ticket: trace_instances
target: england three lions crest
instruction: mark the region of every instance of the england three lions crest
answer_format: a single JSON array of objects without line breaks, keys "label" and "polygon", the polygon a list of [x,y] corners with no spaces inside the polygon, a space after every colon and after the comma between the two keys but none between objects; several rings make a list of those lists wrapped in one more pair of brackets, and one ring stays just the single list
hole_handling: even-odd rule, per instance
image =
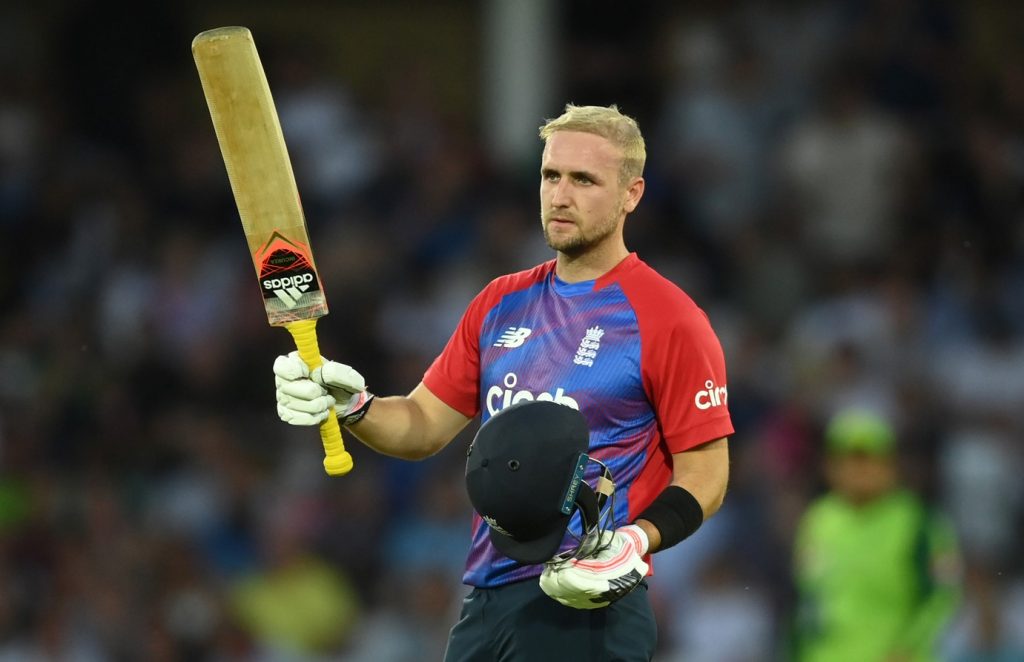
[{"label": "england three lions crest", "polygon": [[573,361],[574,364],[589,367],[593,366],[595,360],[605,331],[598,326],[587,329],[585,336],[580,343]]}]

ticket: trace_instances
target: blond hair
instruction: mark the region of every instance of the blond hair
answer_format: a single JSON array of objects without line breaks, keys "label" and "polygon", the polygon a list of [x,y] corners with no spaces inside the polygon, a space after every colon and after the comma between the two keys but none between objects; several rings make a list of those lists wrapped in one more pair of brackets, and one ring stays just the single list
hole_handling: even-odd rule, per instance
[{"label": "blond hair", "polygon": [[561,116],[546,121],[539,129],[539,137],[545,141],[554,133],[560,131],[578,131],[598,135],[607,139],[622,152],[623,156],[619,175],[620,183],[624,185],[634,178],[642,176],[646,158],[645,142],[635,119],[620,112],[617,105],[605,106],[579,106],[569,103]]}]

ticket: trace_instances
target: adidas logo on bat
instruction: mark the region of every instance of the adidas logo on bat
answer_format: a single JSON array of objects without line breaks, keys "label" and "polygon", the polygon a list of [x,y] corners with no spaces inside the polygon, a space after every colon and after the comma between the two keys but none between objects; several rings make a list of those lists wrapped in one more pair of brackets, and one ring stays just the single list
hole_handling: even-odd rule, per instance
[{"label": "adidas logo on bat", "polygon": [[268,290],[274,290],[291,287],[302,287],[303,291],[309,288],[309,284],[313,281],[314,277],[312,273],[304,273],[298,275],[279,278],[267,278],[262,281],[263,287]]},{"label": "adidas logo on bat", "polygon": [[289,308],[295,308],[304,292],[311,288],[314,278],[313,273],[304,273],[299,275],[276,278],[263,279],[262,284],[265,289],[270,291]]}]

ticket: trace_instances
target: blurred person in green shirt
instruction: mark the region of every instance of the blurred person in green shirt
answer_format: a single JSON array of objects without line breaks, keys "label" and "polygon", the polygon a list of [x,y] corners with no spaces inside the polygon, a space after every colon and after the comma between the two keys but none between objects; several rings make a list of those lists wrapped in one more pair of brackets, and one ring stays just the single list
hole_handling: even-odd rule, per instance
[{"label": "blurred person in green shirt", "polygon": [[961,564],[955,533],[950,523],[915,493],[901,485],[898,474],[895,431],[884,418],[863,409],[846,409],[830,419],[825,431],[827,492],[812,502],[800,520],[794,547],[794,571],[798,596],[792,653],[794,659],[803,662],[919,662],[937,660],[935,650],[959,603]]}]

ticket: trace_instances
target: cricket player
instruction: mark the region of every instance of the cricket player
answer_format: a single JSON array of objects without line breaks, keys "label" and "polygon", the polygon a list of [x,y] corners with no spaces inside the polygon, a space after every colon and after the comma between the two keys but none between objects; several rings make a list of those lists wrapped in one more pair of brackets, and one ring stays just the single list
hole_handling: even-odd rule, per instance
[{"label": "cricket player", "polygon": [[[473,299],[444,349],[408,396],[374,397],[355,368],[328,360],[312,373],[296,355],[278,357],[274,366],[279,417],[294,425],[318,425],[333,406],[342,425],[366,445],[382,454],[417,461],[442,450],[477,414],[484,425],[502,410],[526,401],[550,401],[581,412],[589,435],[586,480],[592,483],[606,467],[616,484],[612,522],[598,544],[567,558],[522,562],[496,548],[489,533],[502,525],[477,513],[463,581],[472,588],[449,638],[446,660],[650,660],[658,643],[655,622],[646,591],[646,576],[653,574],[650,555],[682,542],[721,507],[728,479],[728,436],[734,432],[729,413],[726,367],[721,347],[707,316],[690,297],[626,248],[623,233],[626,217],[636,209],[644,193],[645,144],[637,123],[614,107],[570,105],[539,129],[543,144],[539,187],[542,230],[555,258],[528,270],[495,278]],[[565,538],[586,534],[573,522]],[[572,544],[565,541],[548,551],[557,552]]]},{"label": "cricket player", "polygon": [[884,418],[868,410],[852,408],[837,413],[825,430],[829,491],[812,503],[800,522],[795,548],[795,575],[799,593],[794,658],[802,662],[926,662],[936,660],[937,641],[950,620],[959,601],[961,565],[952,524],[897,481],[894,429]]}]

